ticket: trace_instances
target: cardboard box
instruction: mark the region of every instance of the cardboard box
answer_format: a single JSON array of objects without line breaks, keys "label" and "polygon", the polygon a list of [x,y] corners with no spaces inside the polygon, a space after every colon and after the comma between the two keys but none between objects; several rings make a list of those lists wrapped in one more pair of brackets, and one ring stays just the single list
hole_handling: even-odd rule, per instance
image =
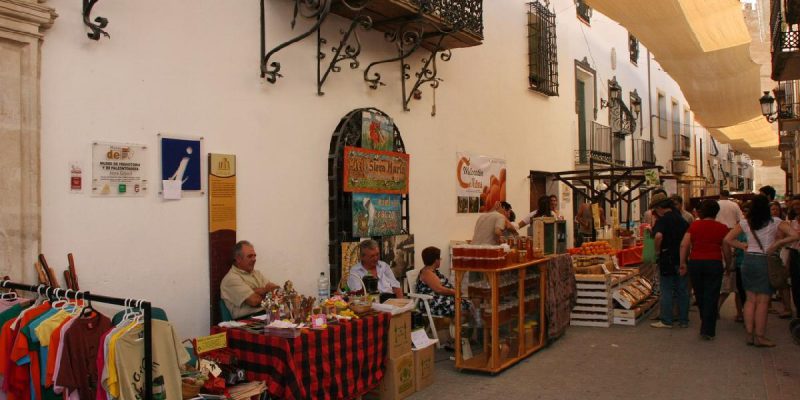
[{"label": "cardboard box", "polygon": [[387,360],[394,360],[407,354],[410,355],[412,346],[411,339],[411,316],[409,311],[404,313],[395,315],[390,320],[387,344]]},{"label": "cardboard box", "polygon": [[416,392],[415,383],[414,358],[413,353],[410,352],[397,358],[387,360],[385,373],[378,390],[380,400],[401,400]]},{"label": "cardboard box", "polygon": [[416,391],[420,391],[432,384],[434,380],[435,360],[435,343],[420,349],[413,349]]}]

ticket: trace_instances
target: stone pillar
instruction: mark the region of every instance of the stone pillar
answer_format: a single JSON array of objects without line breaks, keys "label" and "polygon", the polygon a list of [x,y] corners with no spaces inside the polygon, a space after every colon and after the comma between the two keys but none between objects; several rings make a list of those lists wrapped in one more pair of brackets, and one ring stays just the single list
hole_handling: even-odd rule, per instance
[{"label": "stone pillar", "polygon": [[42,31],[52,25],[57,15],[52,8],[42,5],[36,0],[0,0],[0,276],[9,275],[12,280],[34,284],[35,280],[32,266],[40,250],[41,227],[40,176],[40,72]]}]

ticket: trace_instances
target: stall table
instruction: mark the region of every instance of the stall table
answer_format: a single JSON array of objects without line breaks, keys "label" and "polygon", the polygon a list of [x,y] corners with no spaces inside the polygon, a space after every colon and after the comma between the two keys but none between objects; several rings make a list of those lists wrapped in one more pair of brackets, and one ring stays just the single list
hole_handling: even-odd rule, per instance
[{"label": "stall table", "polygon": [[249,380],[262,380],[266,382],[268,393],[273,397],[285,399],[344,399],[355,398],[376,387],[383,376],[387,337],[391,315],[386,312],[363,318],[330,325],[324,330],[308,330],[297,337],[288,339],[238,328],[227,329],[214,327],[213,332],[227,331],[228,346],[239,359],[239,366],[244,369]]}]

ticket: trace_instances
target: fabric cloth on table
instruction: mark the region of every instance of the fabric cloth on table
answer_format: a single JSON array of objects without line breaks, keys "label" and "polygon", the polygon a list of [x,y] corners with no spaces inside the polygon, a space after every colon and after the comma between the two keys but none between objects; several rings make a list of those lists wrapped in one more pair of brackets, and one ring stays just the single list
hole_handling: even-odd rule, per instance
[{"label": "fabric cloth on table", "polygon": [[[553,256],[547,263],[546,272],[546,307],[547,331],[548,339],[554,339],[559,337],[564,333],[570,322],[570,314],[572,309],[576,302],[576,285],[575,276],[572,270],[572,261],[571,256],[567,254]],[[544,323],[540,320],[540,324]]]},{"label": "fabric cloth on table", "polygon": [[344,321],[320,331],[308,331],[295,338],[286,339],[271,335],[250,332],[240,328],[225,329],[213,326],[212,333],[227,331],[228,346],[238,358],[240,367],[246,371],[248,380],[265,380],[270,395],[282,399],[344,399],[357,397],[376,387],[383,375],[389,328],[390,314],[380,313],[376,315],[356,320]]}]

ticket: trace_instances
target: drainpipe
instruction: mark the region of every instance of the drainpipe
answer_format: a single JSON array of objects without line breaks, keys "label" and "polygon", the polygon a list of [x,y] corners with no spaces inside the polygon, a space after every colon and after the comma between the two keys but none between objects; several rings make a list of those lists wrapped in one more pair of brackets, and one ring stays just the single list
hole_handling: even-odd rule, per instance
[{"label": "drainpipe", "polygon": [[653,151],[655,155],[654,148],[654,140],[652,122],[652,118],[653,114],[652,109],[652,101],[651,78],[651,57],[649,49],[647,49],[647,70],[648,92],[648,108],[649,122],[650,140],[653,145]]}]

